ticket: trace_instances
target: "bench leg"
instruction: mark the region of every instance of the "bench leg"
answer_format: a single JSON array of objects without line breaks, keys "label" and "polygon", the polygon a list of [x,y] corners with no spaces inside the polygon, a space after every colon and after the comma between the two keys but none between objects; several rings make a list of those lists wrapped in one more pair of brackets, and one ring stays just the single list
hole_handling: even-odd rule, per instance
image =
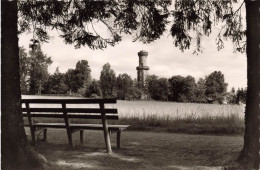
[{"label": "bench leg", "polygon": [[103,121],[103,129],[105,141],[106,146],[107,150],[107,153],[110,154],[112,153],[111,145],[110,141],[110,137],[107,125],[106,121]]},{"label": "bench leg", "polygon": [[110,154],[112,153],[111,145],[110,140],[110,136],[108,131],[108,127],[106,119],[106,115],[104,105],[104,103],[100,103],[101,114],[103,127],[105,141],[107,150],[107,153]]},{"label": "bench leg", "polygon": [[35,145],[36,144],[35,133],[35,127],[31,127],[30,129],[31,131],[32,145]]},{"label": "bench leg", "polygon": [[105,129],[104,127],[104,136],[107,150],[107,153],[110,153],[108,154],[112,153],[111,145],[110,140],[109,134],[106,127]]},{"label": "bench leg", "polygon": [[80,142],[82,146],[84,143],[84,130],[80,130]]},{"label": "bench leg", "polygon": [[71,132],[67,132],[68,136],[69,144],[72,149],[74,146],[72,138],[72,133]]},{"label": "bench leg", "polygon": [[47,129],[48,128],[44,129],[43,137],[43,141],[46,141],[47,139]]},{"label": "bench leg", "polygon": [[121,131],[120,129],[117,133],[117,148],[120,148],[120,142],[121,138],[120,140],[121,135]]},{"label": "bench leg", "polygon": [[72,149],[74,146],[72,138],[72,132],[70,128],[65,129],[67,130],[67,134],[69,143],[69,145]]}]

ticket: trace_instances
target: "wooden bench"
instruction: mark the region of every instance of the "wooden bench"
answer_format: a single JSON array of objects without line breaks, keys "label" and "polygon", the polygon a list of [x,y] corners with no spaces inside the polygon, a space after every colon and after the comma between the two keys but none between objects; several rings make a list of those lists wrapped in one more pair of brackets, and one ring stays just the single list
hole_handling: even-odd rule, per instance
[{"label": "wooden bench", "polygon": [[[121,131],[130,126],[128,125],[109,125],[106,120],[114,120],[118,119],[117,109],[111,108],[105,108],[105,104],[115,104],[117,99],[22,99],[22,107],[23,117],[28,117],[28,124],[24,125],[30,128],[33,145],[36,143],[35,136],[35,132],[39,129],[43,130],[43,140],[46,141],[48,128],[65,128],[67,131],[68,140],[71,147],[73,147],[72,133],[80,130],[80,139],[81,145],[84,141],[84,130],[103,130],[107,152],[110,153],[112,152],[110,140],[110,135],[113,131],[117,133],[117,147],[120,148],[120,141]],[[102,123],[97,124],[77,123],[71,123],[71,119],[83,119],[86,121],[92,119],[97,119],[102,120]],[[50,123],[41,121],[41,119],[37,120],[38,122],[34,121],[33,118],[43,118],[49,120],[48,118],[52,119]],[[55,123],[53,118],[62,118],[62,123]],[[97,107],[93,109],[93,105],[97,105]]]}]

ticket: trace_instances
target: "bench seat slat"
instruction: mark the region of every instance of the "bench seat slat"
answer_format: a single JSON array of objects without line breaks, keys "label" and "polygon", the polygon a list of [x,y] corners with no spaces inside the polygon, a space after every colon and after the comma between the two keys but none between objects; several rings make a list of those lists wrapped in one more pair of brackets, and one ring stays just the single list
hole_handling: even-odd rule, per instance
[{"label": "bench seat slat", "polygon": [[[76,124],[70,123],[70,127],[73,129],[86,129],[97,130],[101,130],[103,129],[103,125],[101,124]],[[49,128],[66,128],[66,127],[65,123],[37,123],[33,125],[36,127]],[[128,125],[108,125],[108,129],[111,130],[121,130],[125,129],[130,126]]]},{"label": "bench seat slat", "polygon": [[[66,108],[66,111],[69,113],[101,113],[101,109],[97,108]],[[29,111],[32,112],[61,112],[61,113],[63,112],[62,108],[30,108]],[[108,113],[115,114],[117,113],[117,109],[113,109],[109,108],[104,110],[106,111],[104,112]],[[26,108],[22,108],[22,112],[27,112],[27,109]]]},{"label": "bench seat slat", "polygon": [[49,104],[58,103],[75,104],[91,104],[108,103],[115,103],[118,101],[115,99],[22,99],[21,102],[24,103],[51,103]]}]

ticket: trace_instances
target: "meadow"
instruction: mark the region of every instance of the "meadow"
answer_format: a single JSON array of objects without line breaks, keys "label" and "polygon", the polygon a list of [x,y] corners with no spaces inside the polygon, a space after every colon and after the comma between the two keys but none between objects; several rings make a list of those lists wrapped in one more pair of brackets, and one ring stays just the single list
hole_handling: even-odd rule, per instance
[{"label": "meadow", "polygon": [[242,134],[244,129],[244,106],[240,105],[228,105],[208,104],[186,103],[163,102],[151,101],[118,101],[118,109],[120,116],[119,122],[123,124],[130,124],[132,130],[145,130],[162,131],[182,133],[197,134]]},{"label": "meadow", "polygon": [[[154,131],[159,131],[180,133],[199,134],[242,134],[244,130],[244,105],[229,105],[209,104],[187,103],[164,102],[156,101],[126,101],[118,100],[117,104],[108,106],[109,108],[114,107],[118,109],[120,119],[116,121],[111,121],[110,124],[128,124],[132,126],[128,130]],[[35,96],[25,95],[21,98],[71,98],[73,97],[60,96],[62,97],[54,96]],[[74,105],[69,107],[79,107]],[[96,107],[94,104],[90,107]],[[55,107],[61,107],[59,106],[52,106]]]}]

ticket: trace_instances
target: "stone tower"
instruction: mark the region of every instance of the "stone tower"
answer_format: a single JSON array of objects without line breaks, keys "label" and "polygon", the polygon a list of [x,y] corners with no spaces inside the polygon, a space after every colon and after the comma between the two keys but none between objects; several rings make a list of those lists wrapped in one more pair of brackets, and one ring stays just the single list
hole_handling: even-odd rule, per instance
[{"label": "stone tower", "polygon": [[146,86],[145,85],[145,81],[148,74],[149,67],[147,65],[147,60],[148,52],[147,52],[143,50],[139,52],[138,51],[139,61],[139,66],[135,69],[137,69],[137,76],[138,84],[142,87]]}]

